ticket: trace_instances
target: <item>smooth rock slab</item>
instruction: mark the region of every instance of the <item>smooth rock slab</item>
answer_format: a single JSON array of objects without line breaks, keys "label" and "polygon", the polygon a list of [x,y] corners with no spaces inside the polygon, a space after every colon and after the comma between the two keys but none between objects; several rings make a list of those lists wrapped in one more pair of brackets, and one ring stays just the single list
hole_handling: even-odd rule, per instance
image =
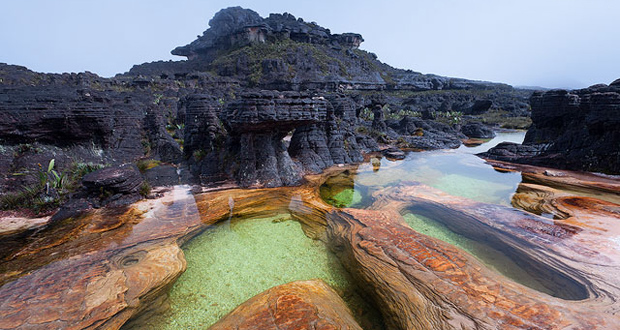
[{"label": "smooth rock slab", "polygon": [[[620,250],[614,239],[620,233],[616,226],[620,216],[611,203],[576,197],[560,201],[565,205],[584,200],[601,206],[574,213],[573,222],[553,221],[504,206],[480,203],[463,198],[448,195],[436,189],[417,183],[410,183],[382,190],[374,194],[376,201],[369,210],[346,209],[329,213],[327,219],[327,234],[328,242],[350,272],[369,292],[382,312],[388,326],[398,329],[609,329],[620,326],[620,318],[616,315],[618,290],[618,281],[615,274],[620,273]],[[446,243],[418,233],[405,224],[399,212],[416,210],[427,216],[435,216],[450,229],[470,237],[475,237],[510,255],[519,264],[539,273],[539,279],[565,299],[553,297],[520,285],[490,270],[470,255]],[[579,224],[575,218],[587,223],[596,220],[597,228]]]},{"label": "smooth rock slab", "polygon": [[326,330],[338,329],[347,330],[362,329],[356,322],[342,299],[323,280],[312,280],[308,281],[297,281],[272,288],[252,298],[238,307],[208,329],[213,330],[240,329],[289,330],[305,329]]}]

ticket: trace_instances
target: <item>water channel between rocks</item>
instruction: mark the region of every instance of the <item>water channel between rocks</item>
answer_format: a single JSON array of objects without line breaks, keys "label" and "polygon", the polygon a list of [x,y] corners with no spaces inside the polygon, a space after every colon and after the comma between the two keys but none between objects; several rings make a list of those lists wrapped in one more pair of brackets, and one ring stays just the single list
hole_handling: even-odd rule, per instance
[{"label": "water channel between rocks", "polygon": [[[361,323],[366,326],[376,318],[376,313],[363,301],[346,271],[337,259],[322,242],[313,240],[305,236],[299,223],[293,220],[287,214],[258,219],[232,219],[211,227],[183,247],[188,266],[187,270],[174,285],[170,292],[170,309],[166,312],[140,324],[139,328],[154,329],[202,329],[211,325],[246,300],[274,286],[297,280],[322,278],[343,297]],[[524,132],[512,133],[500,133],[498,137],[481,147],[473,148],[462,147],[456,150],[410,153],[404,161],[393,162],[383,159],[360,165],[355,173],[347,172],[331,180],[340,183],[329,188],[330,180],[321,188],[322,197],[336,206],[363,207],[371,203],[372,191],[404,181],[419,181],[454,195],[466,197],[484,202],[509,205],[510,199],[521,179],[519,173],[506,173],[496,172],[473,154],[482,151],[502,141],[519,141],[523,139]],[[427,218],[411,214],[404,214],[405,219],[415,230],[444,240],[476,256],[491,267],[503,273],[513,273],[511,277],[531,287],[545,292],[545,288],[528,278],[526,273],[499,252],[455,234],[443,226]]]}]

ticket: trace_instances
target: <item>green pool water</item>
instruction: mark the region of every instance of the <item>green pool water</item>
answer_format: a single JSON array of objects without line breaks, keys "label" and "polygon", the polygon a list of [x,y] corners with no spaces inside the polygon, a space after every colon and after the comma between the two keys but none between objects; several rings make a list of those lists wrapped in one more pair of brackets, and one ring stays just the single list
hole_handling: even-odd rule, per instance
[{"label": "green pool water", "polygon": [[[272,287],[293,281],[317,278],[323,279],[343,297],[364,329],[382,329],[383,325],[377,312],[362,299],[348,274],[337,259],[322,242],[313,240],[305,236],[299,223],[290,219],[289,215],[279,215],[271,218],[251,219],[234,219],[212,226],[182,247],[188,264],[187,270],[174,285],[170,292],[170,310],[131,327],[143,329],[205,329],[250,298]],[[420,181],[452,194],[489,202],[507,204],[521,178],[518,174],[497,172],[473,155],[469,148],[447,151],[410,153],[404,161],[396,162],[375,159],[370,163],[361,165],[358,171],[344,173],[332,180],[335,184],[321,186],[321,194],[334,205],[362,207],[370,204],[372,191],[407,180]],[[415,229],[423,233],[440,238],[469,252],[501,272],[517,273],[516,266],[496,251],[489,251],[487,247],[453,233],[441,225],[423,217],[405,215],[407,222]],[[542,291],[545,287],[535,288]]]},{"label": "green pool water", "polygon": [[[271,218],[226,221],[213,226],[183,247],[188,266],[186,271],[173,286],[170,293],[170,310],[164,314],[150,320],[145,324],[141,324],[136,328],[145,329],[204,329],[217,321],[242,303],[254,296],[272,287],[293,281],[319,278],[324,280],[341,295],[353,310],[368,310],[364,302],[359,296],[348,275],[337,259],[322,242],[313,240],[305,236],[299,223],[281,215]],[[364,322],[364,318],[373,316],[356,315]]]},{"label": "green pool water", "polygon": [[483,202],[506,205],[510,205],[511,198],[521,180],[521,175],[517,172],[508,173],[495,171],[492,167],[473,154],[481,152],[503,141],[519,142],[523,140],[525,132],[515,132],[513,133],[499,133],[496,138],[480,146],[471,148],[463,146],[457,149],[449,150],[418,152],[410,152],[403,161],[391,161],[385,158],[372,160],[359,166],[357,170],[345,172],[336,177],[328,179],[321,189],[321,195],[330,204],[340,207],[353,207],[362,208],[372,204],[371,196],[373,191],[406,181],[417,181],[439,189],[449,194],[464,197]]},{"label": "green pool water", "polygon": [[500,273],[516,282],[520,283],[531,288],[554,296],[554,292],[546,287],[521,267],[516,264],[513,260],[501,252],[489,246],[463,236],[452,231],[444,225],[438,222],[423,216],[415,214],[408,213],[402,216],[409,226],[418,232],[441,240],[459,248],[467,252],[476,258],[489,268]]}]

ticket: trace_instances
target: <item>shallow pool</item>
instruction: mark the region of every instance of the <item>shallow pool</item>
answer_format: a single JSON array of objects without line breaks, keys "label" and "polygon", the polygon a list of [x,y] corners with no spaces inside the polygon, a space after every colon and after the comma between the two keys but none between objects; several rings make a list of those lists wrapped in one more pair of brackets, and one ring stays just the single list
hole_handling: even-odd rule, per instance
[{"label": "shallow pool", "polygon": [[338,260],[322,242],[311,239],[305,236],[299,223],[291,219],[289,215],[281,215],[273,217],[256,219],[229,220],[211,227],[183,247],[188,266],[187,270],[174,285],[170,292],[170,310],[165,313],[133,327],[143,329],[206,329],[242,303],[254,296],[272,287],[294,281],[320,278],[330,285],[348,304],[352,309],[360,312],[356,315],[359,323],[365,323],[367,318],[376,318],[378,314],[366,306],[364,300],[360,298],[347,273]]},{"label": "shallow pool", "polygon": [[521,180],[521,175],[517,172],[498,172],[474,154],[483,152],[503,141],[522,142],[526,132],[512,132],[510,133],[498,133],[497,137],[480,146],[469,148],[462,145],[459,149],[408,153],[405,159],[400,161],[392,161],[385,158],[380,159],[376,158],[359,166],[356,170],[347,171],[329,179],[321,188],[321,195],[328,203],[340,207],[350,207],[363,208],[373,203],[371,196],[373,191],[406,181],[417,181],[439,189],[451,195],[464,197],[483,202],[506,205],[510,205],[511,198]]},{"label": "shallow pool", "polygon": [[[499,133],[496,138],[480,146],[470,148],[463,146],[457,149],[425,152],[409,152],[403,161],[392,161],[385,158],[375,158],[353,170],[348,170],[329,178],[320,188],[321,197],[330,204],[339,207],[366,208],[373,203],[373,192],[409,181],[420,182],[441,190],[451,195],[464,197],[481,202],[510,206],[512,197],[522,179],[520,172],[498,172],[474,154],[485,151],[503,141],[521,143],[524,137],[524,132],[513,133]],[[563,297],[563,292],[551,289],[533,270],[520,266],[516,260],[500,248],[453,231],[440,221],[408,211],[403,216],[408,225],[418,232],[442,240],[471,254],[488,267],[515,281],[531,288],[551,295]]]}]

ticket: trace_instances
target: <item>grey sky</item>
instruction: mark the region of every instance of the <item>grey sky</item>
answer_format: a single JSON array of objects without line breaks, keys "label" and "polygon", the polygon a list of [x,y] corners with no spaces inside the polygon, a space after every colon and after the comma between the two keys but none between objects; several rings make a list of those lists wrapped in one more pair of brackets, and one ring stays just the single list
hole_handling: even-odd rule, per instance
[{"label": "grey sky", "polygon": [[18,0],[2,0],[2,13],[0,21],[0,62],[22,65],[40,72],[68,72],[91,71],[106,77],[129,70],[132,65],[156,60],[183,59],[169,54],[174,47],[189,43],[205,30],[209,19],[221,8],[238,5],[255,10],[264,17],[273,12],[288,12],[331,29],[333,33],[360,32],[366,40],[360,48],[376,53],[380,60],[396,67],[449,76],[509,83],[515,85],[581,88],[597,83],[608,83],[620,77],[620,0],[470,0],[350,1],[299,0],[241,1],[209,0],[166,1],[154,0]]}]

